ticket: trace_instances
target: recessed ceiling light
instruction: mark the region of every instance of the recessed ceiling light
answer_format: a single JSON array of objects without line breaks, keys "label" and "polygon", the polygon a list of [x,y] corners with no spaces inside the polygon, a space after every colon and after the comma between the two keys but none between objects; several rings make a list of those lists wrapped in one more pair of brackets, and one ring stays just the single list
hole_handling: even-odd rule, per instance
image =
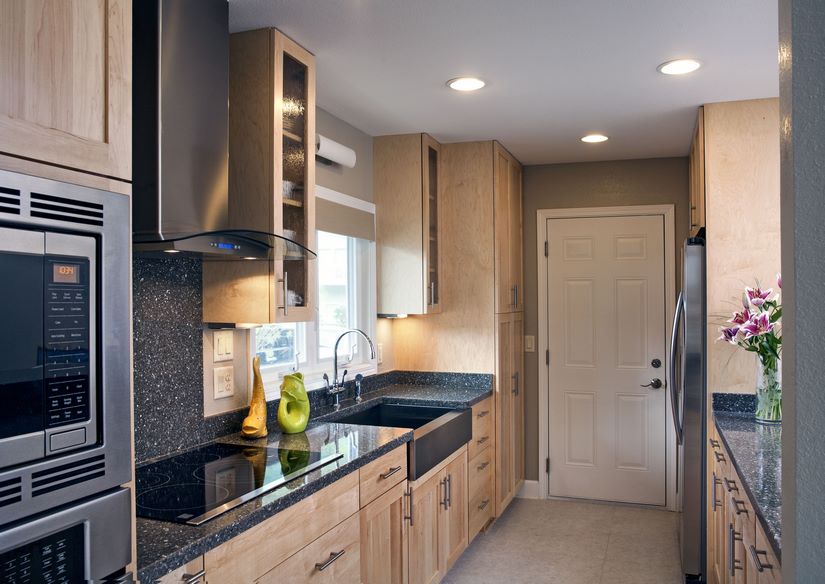
[{"label": "recessed ceiling light", "polygon": [[656,68],[661,73],[668,75],[682,75],[690,73],[699,69],[702,64],[698,60],[692,59],[678,59],[664,62]]},{"label": "recessed ceiling light", "polygon": [[482,88],[487,84],[482,80],[475,77],[459,77],[447,81],[447,86],[454,90],[465,92],[475,91]]},{"label": "recessed ceiling light", "polygon": [[608,136],[601,134],[589,134],[582,137],[580,141],[587,143],[599,143],[604,142],[608,140]]}]

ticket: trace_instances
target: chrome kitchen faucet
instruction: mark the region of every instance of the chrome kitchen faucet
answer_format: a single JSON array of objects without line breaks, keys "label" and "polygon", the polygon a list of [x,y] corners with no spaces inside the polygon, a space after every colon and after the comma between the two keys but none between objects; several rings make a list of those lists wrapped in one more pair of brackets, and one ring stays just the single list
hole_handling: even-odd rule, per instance
[{"label": "chrome kitchen faucet", "polygon": [[334,408],[336,411],[340,409],[340,395],[344,390],[344,384],[347,371],[345,370],[339,383],[338,378],[338,346],[342,338],[351,333],[356,333],[361,335],[368,343],[370,350],[370,358],[374,359],[376,355],[373,343],[369,336],[360,329],[349,329],[341,334],[337,339],[334,346],[333,359],[333,381],[331,387],[328,376],[325,372],[322,379],[324,379],[328,395],[334,396]]}]

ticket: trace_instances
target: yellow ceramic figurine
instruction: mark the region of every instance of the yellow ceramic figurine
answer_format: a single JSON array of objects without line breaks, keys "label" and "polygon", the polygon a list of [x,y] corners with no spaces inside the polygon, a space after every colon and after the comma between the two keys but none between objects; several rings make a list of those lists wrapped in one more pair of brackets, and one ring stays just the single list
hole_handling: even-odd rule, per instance
[{"label": "yellow ceramic figurine", "polygon": [[253,393],[248,415],[243,422],[241,434],[246,438],[259,438],[267,436],[268,432],[266,423],[267,419],[267,412],[264,388],[260,371],[260,358],[256,355],[253,360]]},{"label": "yellow ceramic figurine", "polygon": [[277,418],[283,432],[291,434],[303,432],[308,424],[310,413],[310,406],[302,375],[299,371],[293,374],[285,375],[281,388],[281,396]]}]

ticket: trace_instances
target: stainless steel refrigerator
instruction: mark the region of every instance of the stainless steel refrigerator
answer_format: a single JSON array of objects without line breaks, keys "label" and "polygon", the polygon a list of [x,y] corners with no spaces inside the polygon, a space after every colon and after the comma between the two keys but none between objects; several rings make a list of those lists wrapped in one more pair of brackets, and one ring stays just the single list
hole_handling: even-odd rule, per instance
[{"label": "stainless steel refrigerator", "polygon": [[678,447],[677,486],[681,507],[681,529],[680,538],[682,567],[686,582],[704,582],[706,577],[706,470],[705,455],[707,398],[706,387],[707,314],[706,301],[706,251],[704,238],[696,237],[685,240],[682,256],[682,290],[678,297],[672,331],[669,367],[669,395]]}]

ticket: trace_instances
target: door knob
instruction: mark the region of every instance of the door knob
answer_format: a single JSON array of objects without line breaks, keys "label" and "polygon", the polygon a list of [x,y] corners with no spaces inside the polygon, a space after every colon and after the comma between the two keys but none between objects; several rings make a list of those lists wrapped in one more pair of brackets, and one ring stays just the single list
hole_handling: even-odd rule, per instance
[{"label": "door knob", "polygon": [[661,379],[657,378],[652,378],[648,384],[642,385],[639,387],[650,387],[654,389],[660,389],[664,385]]}]

